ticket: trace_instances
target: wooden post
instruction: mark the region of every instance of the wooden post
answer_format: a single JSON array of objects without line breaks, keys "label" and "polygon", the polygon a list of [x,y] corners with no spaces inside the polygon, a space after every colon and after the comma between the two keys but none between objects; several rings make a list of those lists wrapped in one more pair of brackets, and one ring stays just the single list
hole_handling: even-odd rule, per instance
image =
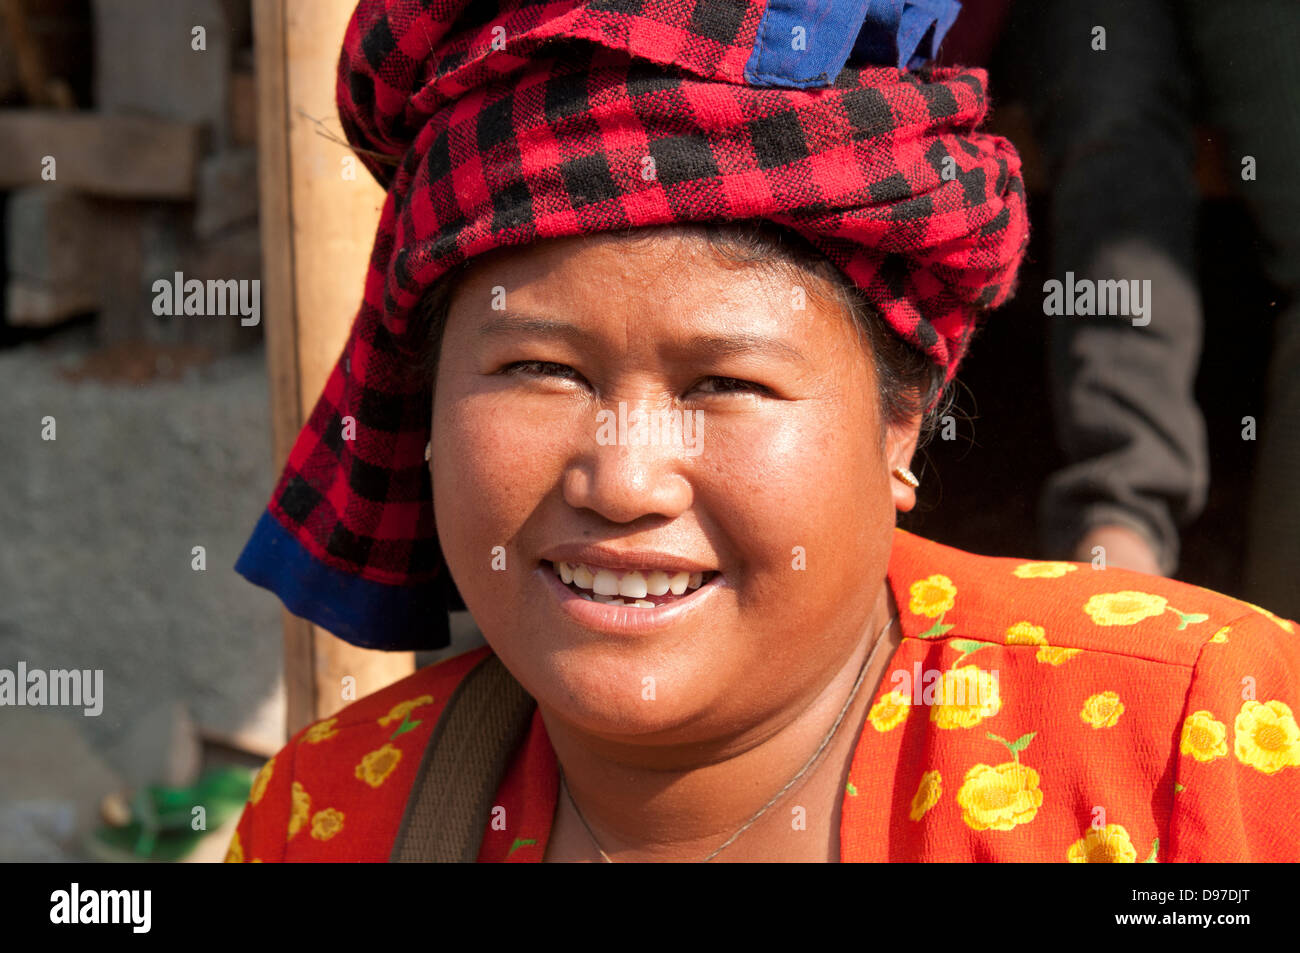
[{"label": "wooden post", "polygon": [[[282,469],[294,441],[339,356],[361,299],[367,263],[384,195],[358,161],[352,177],[344,176],[344,160],[352,155],[345,146],[320,133],[326,129],[342,140],[334,99],[337,64],[344,30],[356,0],[253,0],[257,80],[260,213],[263,256],[263,301],[276,472]],[[333,713],[349,702],[342,694],[343,677],[354,676],[357,699],[414,671],[414,655],[358,649],[286,611],[283,615],[288,733]]]}]

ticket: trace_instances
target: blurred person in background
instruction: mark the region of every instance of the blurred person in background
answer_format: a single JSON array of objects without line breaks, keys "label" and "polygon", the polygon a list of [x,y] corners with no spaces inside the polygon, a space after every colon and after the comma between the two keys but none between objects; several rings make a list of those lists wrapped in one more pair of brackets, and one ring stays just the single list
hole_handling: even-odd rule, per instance
[{"label": "blurred person in background", "polygon": [[[1198,197],[1194,171],[1193,121],[1198,108],[1226,136],[1229,171],[1269,247],[1267,272],[1289,301],[1276,319],[1266,407],[1242,409],[1259,420],[1259,447],[1250,509],[1244,595],[1289,615],[1300,614],[1300,478],[1300,222],[1300,57],[1300,6],[1289,0],[1262,0],[1241,6],[1197,0],[1097,0],[1087,3],[1019,3],[1013,10],[1014,49],[1022,51],[1028,79],[1023,84],[1050,167],[1054,278],[1150,280],[1149,325],[1109,315],[1049,317],[1054,413],[1069,464],[1049,480],[1040,502],[1040,530],[1046,553],[1052,557],[1092,560],[1099,545],[1109,565],[1169,575],[1178,568],[1180,533],[1203,509],[1210,473],[1203,416],[1193,397],[1204,321],[1193,254]],[[1213,314],[1212,321],[1248,322],[1249,314]]]}]

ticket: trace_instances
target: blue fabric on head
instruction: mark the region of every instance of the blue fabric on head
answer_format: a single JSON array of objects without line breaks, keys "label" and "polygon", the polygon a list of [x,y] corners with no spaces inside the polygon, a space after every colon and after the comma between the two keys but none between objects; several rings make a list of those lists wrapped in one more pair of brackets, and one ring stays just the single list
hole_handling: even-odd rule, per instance
[{"label": "blue fabric on head", "polygon": [[451,644],[446,597],[435,586],[401,587],[372,582],[331,568],[311,556],[296,539],[283,528],[268,511],[263,513],[233,569],[251,582],[275,592],[290,612],[312,622],[355,646],[393,651],[438,649]]},{"label": "blue fabric on head", "polygon": [[936,57],[941,43],[962,9],[959,0],[868,0],[865,22],[847,61],[860,65],[894,65],[901,69],[918,69]]},{"label": "blue fabric on head", "polygon": [[960,11],[959,0],[866,0],[866,4],[831,0],[770,0],[758,27],[755,45],[745,69],[746,80],[750,85],[799,88],[829,86],[850,61],[857,65],[895,65],[901,69],[917,69],[936,56],[941,43]]},{"label": "blue fabric on head", "polygon": [[804,88],[830,85],[844,66],[862,23],[863,9],[861,5],[840,0],[770,0],[759,25],[754,48],[745,68],[745,78],[750,85]]}]

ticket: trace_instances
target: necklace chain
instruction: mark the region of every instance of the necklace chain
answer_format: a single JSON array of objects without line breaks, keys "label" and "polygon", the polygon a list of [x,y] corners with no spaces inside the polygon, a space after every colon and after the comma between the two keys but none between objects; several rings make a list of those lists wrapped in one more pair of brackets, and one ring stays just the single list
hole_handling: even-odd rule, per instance
[{"label": "necklace chain", "polygon": [[[815,752],[797,773],[757,812],[752,816],[721,845],[700,862],[710,862],[734,842],[789,791],[818,761],[837,732],[840,725],[852,704],[880,647],[884,642],[885,633],[893,623],[897,621],[897,616],[893,616],[881,630],[858,675],[853,689],[832,726]],[[592,842],[605,863],[614,863],[600,844],[569,790],[561,767],[559,771],[560,785]]]}]

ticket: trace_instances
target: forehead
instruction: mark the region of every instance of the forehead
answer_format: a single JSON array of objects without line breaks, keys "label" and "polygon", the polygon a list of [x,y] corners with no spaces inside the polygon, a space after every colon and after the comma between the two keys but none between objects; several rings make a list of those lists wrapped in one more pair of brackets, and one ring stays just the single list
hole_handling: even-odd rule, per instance
[{"label": "forehead", "polygon": [[462,284],[470,285],[488,278],[515,286],[540,283],[565,271],[588,271],[590,280],[617,279],[644,282],[661,275],[669,265],[696,270],[701,264],[709,266],[708,244],[703,232],[648,229],[624,233],[603,233],[542,239],[531,243],[497,248],[471,261]]},{"label": "forehead", "polygon": [[830,305],[830,310],[844,311],[827,280],[781,255],[752,256],[747,248],[738,261],[725,234],[715,244],[702,226],[685,224],[541,240],[532,244],[499,248],[470,261],[454,296],[481,299],[485,291],[501,295],[516,292],[527,298],[545,298],[575,305],[612,306],[637,302],[665,308],[683,307],[696,312],[713,307],[745,310],[745,304],[761,304],[766,314],[796,314],[819,305]]},{"label": "forehead", "polygon": [[716,252],[704,229],[649,229],[631,234],[610,233],[555,239],[499,249],[472,261],[451,302],[448,336],[473,348],[525,339],[563,341],[577,348],[597,347],[607,356],[645,368],[658,359],[674,360],[705,352],[718,362],[731,357],[791,363],[802,379],[818,378],[857,390],[875,379],[871,344],[844,302],[834,299],[822,279],[788,261],[738,261]]},{"label": "forehead", "polygon": [[790,263],[774,267],[771,261],[737,261],[715,251],[703,230],[662,233],[649,230],[631,236],[615,233],[553,239],[497,249],[470,261],[444,313],[434,374],[447,367],[446,355],[455,353],[458,368],[473,366],[476,361],[545,360],[570,364],[613,381],[646,380],[679,370],[756,381],[793,400],[815,400],[830,414],[865,413],[862,419],[876,419],[879,380],[872,338],[846,303],[812,289],[818,277]]}]

